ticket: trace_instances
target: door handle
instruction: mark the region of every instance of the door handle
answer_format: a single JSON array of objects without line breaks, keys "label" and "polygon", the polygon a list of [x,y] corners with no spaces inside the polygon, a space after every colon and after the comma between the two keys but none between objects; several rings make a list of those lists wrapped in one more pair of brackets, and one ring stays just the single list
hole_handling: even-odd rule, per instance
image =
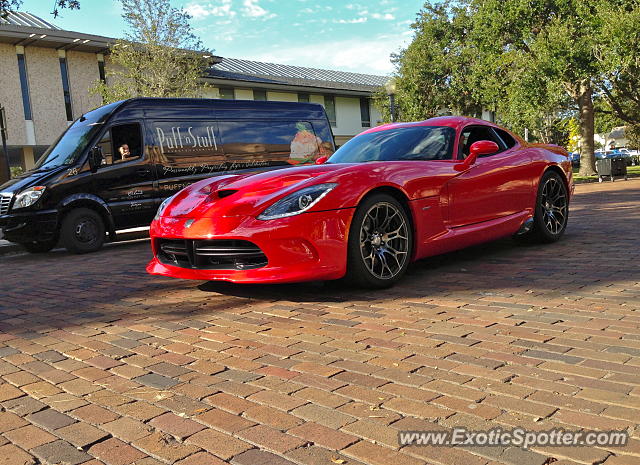
[{"label": "door handle", "polygon": [[138,168],[136,171],[138,175],[142,176],[146,176],[150,174],[150,169],[146,168]]}]

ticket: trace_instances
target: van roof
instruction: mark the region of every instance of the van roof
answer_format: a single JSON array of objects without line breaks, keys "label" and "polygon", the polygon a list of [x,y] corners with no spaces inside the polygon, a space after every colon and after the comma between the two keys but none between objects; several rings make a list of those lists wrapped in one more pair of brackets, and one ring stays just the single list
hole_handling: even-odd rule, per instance
[{"label": "van roof", "polygon": [[188,106],[194,108],[213,108],[221,110],[227,109],[240,110],[266,110],[270,111],[287,110],[307,110],[316,112],[321,108],[323,109],[322,105],[316,103],[296,102],[270,101],[238,100],[198,98],[166,98],[144,97],[136,97],[119,102],[118,109],[129,108],[142,108],[167,107],[172,108]]}]

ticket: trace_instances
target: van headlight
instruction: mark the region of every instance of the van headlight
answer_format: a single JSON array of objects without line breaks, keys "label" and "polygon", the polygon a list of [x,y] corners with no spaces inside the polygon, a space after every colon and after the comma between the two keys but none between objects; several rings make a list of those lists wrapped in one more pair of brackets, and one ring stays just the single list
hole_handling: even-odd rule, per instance
[{"label": "van headlight", "polygon": [[169,203],[173,200],[174,196],[173,196],[166,198],[160,205],[154,218],[154,220],[156,220],[160,218],[164,212],[164,210]]},{"label": "van headlight", "polygon": [[301,189],[281,199],[265,210],[257,217],[260,220],[267,220],[293,216],[304,212],[312,207],[334,188],[338,185],[334,183],[326,183],[312,186]]},{"label": "van headlight", "polygon": [[46,188],[45,186],[35,186],[25,190],[17,195],[14,203],[12,209],[17,209],[26,208],[36,203],[40,198],[43,194]]}]

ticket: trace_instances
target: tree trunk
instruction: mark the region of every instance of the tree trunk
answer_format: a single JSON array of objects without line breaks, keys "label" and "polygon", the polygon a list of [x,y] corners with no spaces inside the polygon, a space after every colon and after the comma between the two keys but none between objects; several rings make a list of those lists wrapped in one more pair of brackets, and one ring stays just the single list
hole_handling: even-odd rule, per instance
[{"label": "tree trunk", "polygon": [[577,97],[577,101],[579,109],[580,143],[581,148],[580,155],[580,165],[579,174],[582,176],[590,176],[596,174],[595,166],[594,143],[594,112],[592,95],[593,91],[590,80],[585,80],[580,83]]}]

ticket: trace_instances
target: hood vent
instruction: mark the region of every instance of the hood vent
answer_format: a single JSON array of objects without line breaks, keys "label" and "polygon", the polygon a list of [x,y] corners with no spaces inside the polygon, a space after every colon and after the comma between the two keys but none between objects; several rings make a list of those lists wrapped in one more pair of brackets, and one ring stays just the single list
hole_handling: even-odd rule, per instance
[{"label": "hood vent", "polygon": [[235,189],[223,189],[217,191],[217,196],[220,198],[224,198],[229,196],[237,192],[239,190]]}]

